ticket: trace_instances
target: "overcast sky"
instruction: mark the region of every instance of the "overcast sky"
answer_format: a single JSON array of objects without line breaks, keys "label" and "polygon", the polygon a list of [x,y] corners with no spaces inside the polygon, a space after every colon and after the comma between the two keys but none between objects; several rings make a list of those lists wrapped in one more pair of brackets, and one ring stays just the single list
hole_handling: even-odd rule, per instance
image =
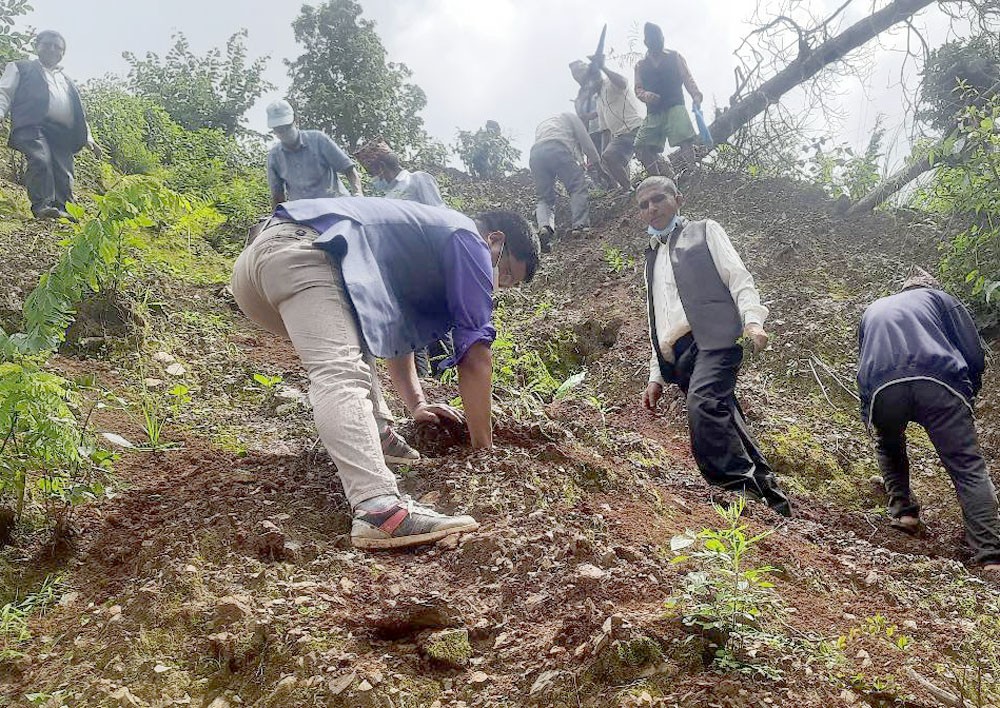
[{"label": "overcast sky", "polygon": [[[733,90],[734,50],[747,30],[753,3],[749,0],[636,0],[621,2],[585,0],[361,0],[366,16],[375,21],[391,60],[406,63],[413,71],[413,79],[427,94],[428,104],[422,115],[432,137],[452,144],[457,129],[478,129],[490,118],[497,120],[526,157],[538,121],[570,107],[577,88],[566,67],[569,61],[592,52],[603,24],[608,23],[607,47],[624,53],[647,20],[664,27],[667,45],[683,53],[706,98],[706,115],[715,105],[724,106]],[[250,56],[271,55],[267,76],[279,88],[250,111],[251,126],[263,130],[265,103],[282,96],[289,80],[282,60],[299,54],[290,26],[302,3],[247,0],[32,0],[35,8],[23,22],[37,29],[56,28],[67,37],[68,48],[63,64],[68,74],[80,82],[110,73],[125,74],[128,69],[121,52],[164,54],[170,48],[172,32],[183,31],[196,54],[221,45],[238,28],[248,29]],[[863,63],[867,75],[842,82],[837,100],[847,115],[841,126],[834,126],[839,139],[863,149],[879,114],[885,115],[885,125],[895,132],[903,120],[904,95],[898,84],[906,33],[898,31],[882,39]],[[939,11],[933,8],[920,14],[917,24],[933,47],[943,42],[953,29]],[[843,20],[851,23],[871,10],[872,0],[857,0]],[[840,5],[841,0],[812,0],[817,15]],[[905,133],[890,132],[900,154],[905,150]],[[631,67],[619,67],[631,79]]]}]

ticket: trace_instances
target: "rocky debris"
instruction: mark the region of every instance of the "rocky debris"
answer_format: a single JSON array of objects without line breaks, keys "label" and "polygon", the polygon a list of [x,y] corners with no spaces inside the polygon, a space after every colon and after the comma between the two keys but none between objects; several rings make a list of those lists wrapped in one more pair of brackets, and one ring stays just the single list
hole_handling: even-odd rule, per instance
[{"label": "rocky debris", "polygon": [[472,655],[472,648],[470,643],[468,630],[459,628],[460,629],[447,629],[431,633],[422,638],[419,644],[421,652],[433,663],[448,668],[463,668],[467,666]]},{"label": "rocky debris", "polygon": [[575,574],[577,580],[584,583],[598,583],[606,579],[610,573],[592,564],[584,563],[577,567]]},{"label": "rocky debris", "polygon": [[302,555],[303,547],[301,543],[290,540],[277,524],[268,520],[260,522],[254,542],[254,547],[257,554],[261,559],[276,561],[294,561]]},{"label": "rocky debris", "polygon": [[668,663],[660,641],[634,627],[619,615],[612,615],[605,620],[600,631],[577,650],[577,655],[588,655],[593,658],[584,673],[589,679],[612,685],[616,685],[661,673],[673,673],[677,669]]},{"label": "rocky debris", "polygon": [[229,595],[221,599],[217,604],[213,613],[213,627],[221,627],[231,625],[237,623],[250,616],[252,612],[248,598],[234,595]]},{"label": "rocky debris", "polygon": [[380,639],[397,640],[413,636],[424,630],[431,630],[460,627],[463,623],[462,614],[446,600],[440,597],[432,596],[428,598],[412,598],[399,601],[393,606],[385,608],[364,618],[365,625]]},{"label": "rocky debris", "polygon": [[541,706],[552,706],[558,697],[567,693],[572,688],[573,676],[568,671],[554,670],[547,670],[540,673],[535,679],[529,691],[529,699],[532,705]]}]

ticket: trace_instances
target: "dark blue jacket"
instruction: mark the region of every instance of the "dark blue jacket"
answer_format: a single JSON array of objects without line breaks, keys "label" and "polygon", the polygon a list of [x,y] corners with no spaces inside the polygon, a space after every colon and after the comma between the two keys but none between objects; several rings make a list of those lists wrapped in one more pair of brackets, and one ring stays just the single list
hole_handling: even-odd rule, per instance
[{"label": "dark blue jacket", "polygon": [[981,387],[981,379],[985,366],[985,355],[977,329],[969,312],[958,300],[941,290],[917,287],[877,300],[864,311],[859,330],[859,348],[858,383],[863,419],[868,422],[875,395],[886,385],[907,379],[932,379],[950,388],[970,403]]}]

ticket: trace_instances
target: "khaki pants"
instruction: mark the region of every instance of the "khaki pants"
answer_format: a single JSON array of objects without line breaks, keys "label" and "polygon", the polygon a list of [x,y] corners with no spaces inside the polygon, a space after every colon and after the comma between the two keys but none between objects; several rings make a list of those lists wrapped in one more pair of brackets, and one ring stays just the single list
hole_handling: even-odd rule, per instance
[{"label": "khaki pants", "polygon": [[382,394],[372,358],[364,349],[356,316],[347,294],[339,265],[333,265],[324,251],[311,246],[317,232],[300,224],[284,223],[267,228],[236,260],[231,281],[232,292],[242,311],[256,323],[274,334],[290,339],[310,379],[309,395],[319,436],[337,468],[347,499],[353,508],[366,499],[385,494],[398,494],[397,480],[384,461],[377,419],[392,420]]}]

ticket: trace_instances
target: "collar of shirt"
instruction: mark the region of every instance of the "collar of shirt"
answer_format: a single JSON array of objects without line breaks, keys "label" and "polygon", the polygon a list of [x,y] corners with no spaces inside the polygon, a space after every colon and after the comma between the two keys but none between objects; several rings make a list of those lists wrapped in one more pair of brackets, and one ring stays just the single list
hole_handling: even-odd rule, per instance
[{"label": "collar of shirt", "polygon": [[674,230],[678,225],[683,223],[683,218],[676,214],[664,229],[659,230],[650,225],[648,228],[648,233],[650,237],[649,243],[651,249],[656,250],[661,244],[665,244]]}]

